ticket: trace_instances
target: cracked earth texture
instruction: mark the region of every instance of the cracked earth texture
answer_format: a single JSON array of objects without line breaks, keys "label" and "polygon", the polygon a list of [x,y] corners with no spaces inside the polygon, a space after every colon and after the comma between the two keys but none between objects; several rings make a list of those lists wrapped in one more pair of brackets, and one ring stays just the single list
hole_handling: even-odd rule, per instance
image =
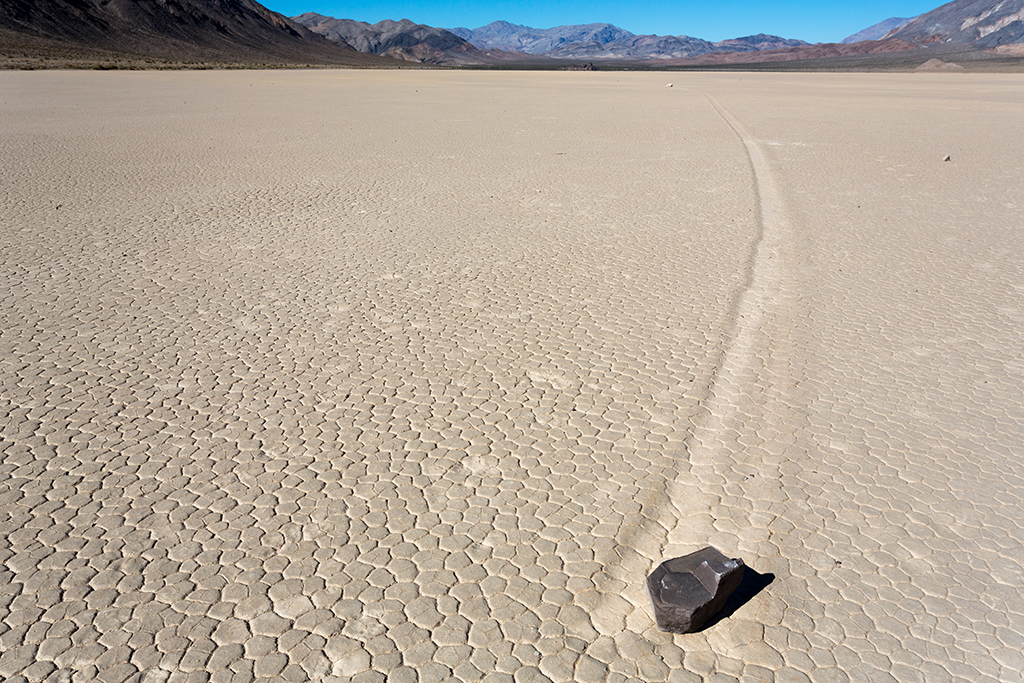
[{"label": "cracked earth texture", "polygon": [[[316,72],[0,73],[0,677],[10,681],[609,681],[1020,681],[1024,667],[1024,181],[1024,79],[1018,75],[675,74],[603,73]],[[642,582],[657,563],[711,543],[774,580],[703,632],[677,636],[656,631]]]}]

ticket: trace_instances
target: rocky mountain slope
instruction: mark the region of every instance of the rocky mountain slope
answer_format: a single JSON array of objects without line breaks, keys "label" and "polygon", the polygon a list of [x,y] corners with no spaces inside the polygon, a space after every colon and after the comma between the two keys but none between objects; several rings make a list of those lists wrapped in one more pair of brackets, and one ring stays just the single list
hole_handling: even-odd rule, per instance
[{"label": "rocky mountain slope", "polygon": [[912,19],[908,18],[892,17],[868,27],[841,40],[840,44],[849,44],[869,40],[879,40],[887,33],[904,25]]},{"label": "rocky mountain slope", "polygon": [[346,44],[332,42],[252,0],[3,0],[0,4],[0,46],[13,45],[30,55],[33,51],[43,56],[57,50],[64,54],[104,54],[140,57],[178,62],[212,62],[216,63],[360,65],[385,64],[378,58],[364,55]]},{"label": "rocky mountain slope", "polygon": [[427,64],[479,64],[488,62],[487,55],[467,41],[446,30],[413,23],[405,18],[400,21],[385,20],[374,24],[346,19],[339,19],[310,12],[291,18],[296,22],[327,39],[351,46],[360,52]]},{"label": "rocky mountain slope", "polygon": [[887,36],[922,44],[972,44],[979,48],[985,48],[1024,43],[1024,0],[955,0],[917,17],[901,27],[889,32]]}]

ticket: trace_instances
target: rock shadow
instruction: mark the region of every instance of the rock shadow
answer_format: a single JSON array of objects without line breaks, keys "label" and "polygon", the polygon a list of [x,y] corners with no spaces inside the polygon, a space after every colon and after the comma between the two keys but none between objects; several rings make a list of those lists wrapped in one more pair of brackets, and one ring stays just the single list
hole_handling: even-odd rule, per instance
[{"label": "rock shadow", "polygon": [[728,618],[757,595],[775,580],[775,575],[771,573],[760,573],[749,566],[745,566],[743,577],[740,584],[726,602],[721,611],[709,619],[697,632],[705,631],[721,621]]}]

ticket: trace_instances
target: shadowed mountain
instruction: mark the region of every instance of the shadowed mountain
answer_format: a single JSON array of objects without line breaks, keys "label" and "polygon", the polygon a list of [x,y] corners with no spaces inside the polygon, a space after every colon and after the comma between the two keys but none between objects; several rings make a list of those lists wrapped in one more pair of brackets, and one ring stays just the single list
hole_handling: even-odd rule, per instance
[{"label": "shadowed mountain", "polygon": [[870,40],[879,40],[887,33],[893,30],[901,27],[911,20],[911,18],[904,18],[892,17],[881,22],[877,23],[847,37],[841,40],[840,43],[847,44]]},{"label": "shadowed mountain", "polygon": [[489,56],[462,38],[446,30],[413,23],[406,19],[399,21],[385,20],[374,24],[346,19],[339,19],[310,12],[291,18],[295,21],[327,39],[351,46],[360,52],[427,64],[481,64],[492,61]]},{"label": "shadowed mountain", "polygon": [[887,36],[922,44],[972,44],[979,49],[1024,43],[1024,0],[956,0],[914,18],[905,25],[888,33]]},{"label": "shadowed mountain", "polygon": [[0,5],[0,44],[8,54],[12,45],[26,54],[105,55],[140,57],[177,62],[201,62],[254,64],[385,65],[389,62],[365,55],[342,43],[331,42],[252,0],[4,0]]}]

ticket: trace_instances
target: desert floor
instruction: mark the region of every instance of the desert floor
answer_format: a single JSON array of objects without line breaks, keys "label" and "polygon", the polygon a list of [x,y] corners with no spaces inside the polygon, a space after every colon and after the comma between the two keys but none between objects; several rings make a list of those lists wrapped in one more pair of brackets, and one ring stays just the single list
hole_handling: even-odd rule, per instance
[{"label": "desert floor", "polygon": [[[916,74],[897,75],[243,71],[146,73],[0,72],[0,676],[13,681],[328,681],[1021,681],[1024,654],[1024,75]],[[724,619],[693,635],[657,631],[642,583],[660,561],[711,544],[754,569]]]}]

